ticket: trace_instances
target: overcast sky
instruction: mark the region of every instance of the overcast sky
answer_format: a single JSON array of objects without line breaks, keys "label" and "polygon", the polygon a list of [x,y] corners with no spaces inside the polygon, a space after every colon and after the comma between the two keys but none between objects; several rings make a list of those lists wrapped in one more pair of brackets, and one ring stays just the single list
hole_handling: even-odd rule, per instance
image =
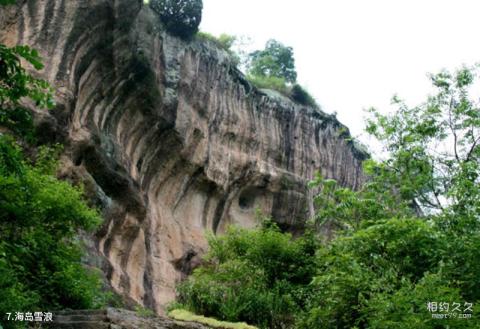
[{"label": "overcast sky", "polygon": [[359,136],[363,130],[364,109],[373,106],[385,111],[391,109],[390,100],[395,93],[412,105],[421,102],[431,90],[427,72],[436,72],[443,68],[454,69],[464,64],[470,65],[480,61],[480,0],[294,0],[203,0],[204,6],[201,30],[217,35],[224,33],[252,37],[255,48],[262,48],[269,38],[274,38],[294,48],[299,83],[305,86],[313,95],[325,111],[331,113],[336,111],[340,120],[349,127],[354,135]]}]

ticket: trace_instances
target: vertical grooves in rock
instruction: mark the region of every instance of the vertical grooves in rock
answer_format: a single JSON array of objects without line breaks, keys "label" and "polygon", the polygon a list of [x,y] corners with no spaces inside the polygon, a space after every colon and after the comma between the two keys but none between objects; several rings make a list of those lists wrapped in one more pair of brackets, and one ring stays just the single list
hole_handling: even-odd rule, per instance
[{"label": "vertical grooves in rock", "polygon": [[175,284],[193,268],[207,245],[205,234],[208,230],[221,234],[230,223],[250,228],[256,224],[255,208],[273,216],[285,230],[301,231],[304,220],[313,212],[312,192],[304,187],[317,170],[327,177],[336,179],[343,185],[357,188],[365,181],[360,163],[368,156],[341,137],[344,127],[333,117],[315,109],[299,105],[274,92],[255,89],[236,68],[226,52],[199,41],[185,42],[167,34],[153,11],[140,1],[124,0],[35,1],[29,0],[0,13],[0,42],[29,44],[39,49],[45,60],[45,68],[41,74],[55,85],[58,107],[48,115],[56,125],[52,134],[66,144],[65,156],[71,164],[64,169],[92,183],[97,194],[91,197],[100,199],[106,222],[96,235],[99,252],[106,260],[104,268],[108,280],[114,289],[137,302],[162,312],[164,305],[175,297]]}]

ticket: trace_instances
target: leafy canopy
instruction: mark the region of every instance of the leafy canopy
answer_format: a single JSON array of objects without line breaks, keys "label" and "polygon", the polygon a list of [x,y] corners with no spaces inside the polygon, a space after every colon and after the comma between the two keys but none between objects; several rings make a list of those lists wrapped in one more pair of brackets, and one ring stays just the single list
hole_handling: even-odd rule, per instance
[{"label": "leafy canopy", "polygon": [[5,126],[15,133],[31,138],[31,132],[33,129],[33,121],[30,113],[21,103],[22,100],[29,99],[34,102],[36,106],[44,108],[51,108],[54,106],[53,95],[53,90],[47,82],[41,79],[38,79],[29,74],[21,64],[21,58],[38,70],[44,67],[37,51],[26,46],[17,46],[10,48],[0,44],[0,124]]},{"label": "leafy canopy", "polygon": [[211,236],[209,240],[210,250],[207,255],[205,265],[195,271],[189,279],[178,287],[181,301],[184,307],[199,314],[216,317],[223,320],[234,321],[243,321],[265,328],[280,328],[284,325],[293,325],[296,312],[300,311],[305,299],[314,269],[315,253],[318,244],[311,234],[295,240],[288,234],[281,233],[275,224],[268,221],[268,225],[252,230],[231,227],[224,236],[219,237]]},{"label": "leafy canopy", "polygon": [[101,282],[97,273],[86,270],[81,263],[82,249],[80,241],[75,238],[79,229],[92,231],[100,222],[100,216],[96,211],[89,208],[83,199],[81,190],[71,186],[66,182],[61,182],[51,175],[55,168],[52,156],[58,152],[48,148],[40,148],[35,165],[30,164],[23,158],[22,151],[12,138],[0,135],[0,312],[3,318],[7,312],[26,310],[40,310],[68,308],[94,308],[102,304]]},{"label": "leafy canopy", "polygon": [[203,4],[202,0],[151,0],[150,5],[160,16],[161,19],[167,30],[171,33],[185,39],[189,39],[195,35],[198,31],[198,27],[201,21],[202,15]]},{"label": "leafy canopy", "polygon": [[295,65],[292,47],[285,46],[276,40],[271,39],[267,42],[264,50],[259,50],[255,51],[250,54],[250,63],[248,73],[253,76],[266,77],[272,77],[282,79],[289,83],[294,83],[297,78],[297,73],[295,69]]},{"label": "leafy canopy", "polygon": [[469,228],[463,226],[464,230],[477,229],[480,216],[480,191],[478,187],[480,183],[480,109],[478,101],[469,96],[478,73],[478,69],[464,67],[453,73],[444,71],[430,77],[438,93],[429,97],[424,104],[410,108],[396,96],[393,102],[398,105],[398,111],[391,115],[383,115],[374,109],[370,110],[373,117],[368,122],[367,131],[382,142],[390,155],[389,158],[375,166],[376,180],[380,180],[386,190],[394,189],[403,200],[414,200],[426,214],[449,214],[468,219]]}]

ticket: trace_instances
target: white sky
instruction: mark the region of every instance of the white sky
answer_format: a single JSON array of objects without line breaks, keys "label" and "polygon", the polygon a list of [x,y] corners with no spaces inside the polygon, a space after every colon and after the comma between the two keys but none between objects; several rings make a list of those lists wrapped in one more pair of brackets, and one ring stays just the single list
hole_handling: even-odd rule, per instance
[{"label": "white sky", "polygon": [[363,109],[373,106],[383,111],[391,110],[390,100],[395,93],[412,105],[425,100],[425,96],[431,91],[427,73],[436,72],[443,68],[455,69],[464,64],[471,65],[480,61],[480,0],[474,0],[261,0],[203,0],[204,6],[201,30],[217,35],[222,33],[252,37],[254,48],[261,49],[269,38],[274,38],[294,48],[299,83],[306,87],[327,113],[338,112],[338,118],[351,129],[352,133],[363,141],[369,143],[362,135],[365,115]]}]

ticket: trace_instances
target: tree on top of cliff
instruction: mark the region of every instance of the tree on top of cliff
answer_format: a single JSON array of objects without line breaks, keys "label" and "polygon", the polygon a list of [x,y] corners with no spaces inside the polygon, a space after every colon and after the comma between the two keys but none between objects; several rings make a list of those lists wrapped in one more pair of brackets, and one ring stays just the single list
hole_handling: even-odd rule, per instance
[{"label": "tree on top of cliff", "polygon": [[201,21],[202,15],[203,4],[202,0],[152,0],[150,2],[151,8],[159,14],[161,19],[167,30],[171,33],[184,39],[188,39],[198,32],[198,27]]},{"label": "tree on top of cliff", "polygon": [[276,40],[272,39],[267,42],[264,50],[258,50],[253,52],[249,55],[250,59],[250,63],[248,71],[249,75],[264,77],[270,77],[284,79],[287,83],[292,83],[296,82],[297,74],[295,67],[293,52],[293,48],[284,45]]}]

